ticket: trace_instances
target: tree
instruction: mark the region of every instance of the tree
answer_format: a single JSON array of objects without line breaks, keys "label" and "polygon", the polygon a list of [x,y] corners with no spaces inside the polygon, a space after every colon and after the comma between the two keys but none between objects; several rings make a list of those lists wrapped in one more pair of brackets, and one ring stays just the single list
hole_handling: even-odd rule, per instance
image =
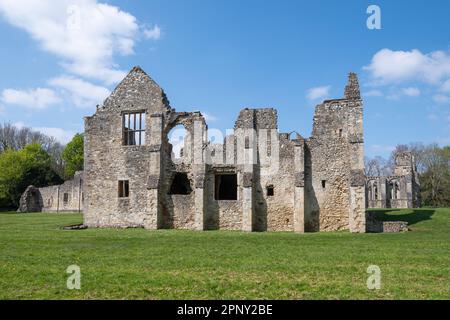
[{"label": "tree", "polygon": [[384,158],[380,156],[376,156],[376,157],[371,159],[367,157],[365,159],[365,172],[366,176],[377,176],[390,175],[390,169],[388,166],[387,162]]},{"label": "tree", "polygon": [[0,122],[0,154],[8,149],[19,150],[23,148],[28,144],[36,143],[40,144],[45,151],[48,152],[52,159],[52,168],[62,177],[64,174],[64,163],[62,160],[62,156],[63,146],[53,137],[48,136],[39,132],[26,127],[20,127],[20,128],[9,123],[4,123],[3,126]]},{"label": "tree", "polygon": [[62,158],[64,162],[65,168],[65,178],[69,179],[73,177],[76,171],[83,170],[84,164],[84,136],[81,134],[76,134],[73,138],[71,142],[68,143],[64,149],[62,154]]},{"label": "tree", "polygon": [[420,176],[422,199],[425,205],[438,206],[450,206],[450,145],[440,149],[437,145],[430,145],[425,148],[422,153],[422,159],[425,170]]},{"label": "tree", "polygon": [[18,206],[20,197],[25,190],[30,184],[39,187],[63,183],[61,179],[58,175],[52,168],[52,160],[50,156],[38,143],[26,145],[23,149],[18,150],[8,149],[0,154],[0,205],[5,206]]}]

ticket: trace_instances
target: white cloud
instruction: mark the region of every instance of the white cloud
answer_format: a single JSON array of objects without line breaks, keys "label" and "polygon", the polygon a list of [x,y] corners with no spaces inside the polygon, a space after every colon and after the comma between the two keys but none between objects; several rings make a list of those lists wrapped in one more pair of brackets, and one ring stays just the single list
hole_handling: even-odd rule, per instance
[{"label": "white cloud", "polygon": [[403,94],[408,96],[415,97],[419,96],[421,93],[421,92],[418,88],[414,87],[406,87],[408,88],[403,88],[402,91]]},{"label": "white cloud", "polygon": [[64,92],[68,94],[71,101],[78,107],[92,107],[98,104],[102,104],[103,100],[111,93],[108,89],[104,87],[95,85],[81,79],[69,76],[63,76],[49,80],[49,84],[55,87],[61,88]]},{"label": "white cloud", "polygon": [[[114,6],[108,4],[100,3],[95,0],[63,0],[53,1],[31,0],[0,0],[0,12],[9,23],[28,32],[34,40],[38,42],[42,49],[59,57],[60,63],[68,72],[81,76],[100,80],[107,84],[112,84],[118,82],[125,76],[125,72],[119,69],[114,61],[114,55],[129,55],[134,53],[134,45],[141,31],[135,17],[129,13],[125,12]],[[151,30],[150,35],[155,39],[160,31],[159,27]]]},{"label": "white cloud", "polygon": [[64,144],[70,142],[73,137],[76,133],[75,131],[67,130],[61,128],[47,127],[33,127],[32,129],[53,137],[60,142]]},{"label": "white cloud", "polygon": [[151,29],[144,29],[143,32],[145,38],[155,40],[159,40],[161,37],[161,30],[159,26],[157,25],[156,25]]},{"label": "white cloud", "polygon": [[450,77],[450,55],[443,51],[436,51],[426,54],[421,53],[417,48],[410,51],[395,51],[388,49],[382,49],[374,55],[370,64],[364,67],[370,74],[373,79],[379,84],[384,84],[397,83],[405,81],[423,81],[434,84],[438,83],[444,79]]},{"label": "white cloud", "polygon": [[441,85],[440,90],[444,92],[450,92],[450,79],[448,80],[447,80]]},{"label": "white cloud", "polygon": [[440,104],[450,104],[450,97],[445,95],[439,94],[437,94],[433,96],[433,100],[437,103]]},{"label": "white cloud", "polygon": [[27,126],[24,122],[20,121],[13,123],[14,126],[19,129],[26,127],[28,127],[35,131],[38,131],[48,136],[54,137],[56,140],[64,144],[70,142],[73,137],[76,133],[75,131],[62,129],[63,128],[47,127],[31,127]]},{"label": "white cloud", "polygon": [[61,102],[61,100],[53,90],[46,88],[38,88],[34,89],[24,90],[8,89],[4,89],[1,96],[1,99],[3,103],[11,105],[15,105],[31,109],[44,109],[50,106]]},{"label": "white cloud", "polygon": [[381,91],[379,90],[372,90],[368,91],[364,93],[363,92],[363,96],[370,97],[378,97],[383,95]]},{"label": "white cloud", "polygon": [[307,93],[307,99],[312,100],[323,99],[329,96],[329,94],[330,86],[318,86],[320,87],[315,87],[308,90]]},{"label": "white cloud", "polygon": [[214,116],[210,114],[205,112],[201,112],[204,117],[206,122],[214,122],[218,120],[217,117]]}]

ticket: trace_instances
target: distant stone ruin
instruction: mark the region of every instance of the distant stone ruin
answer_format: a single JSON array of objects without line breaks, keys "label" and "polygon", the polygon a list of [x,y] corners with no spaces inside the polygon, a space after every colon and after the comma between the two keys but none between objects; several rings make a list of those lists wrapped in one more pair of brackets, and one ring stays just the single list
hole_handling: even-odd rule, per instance
[{"label": "distant stone ruin", "polygon": [[81,212],[83,209],[83,193],[82,189],[83,181],[83,171],[75,172],[75,175],[73,179],[65,182],[61,185],[58,185],[41,188],[37,188],[33,186],[28,187],[21,197],[18,212]]},{"label": "distant stone ruin", "polygon": [[420,190],[420,184],[415,164],[414,157],[411,152],[398,152],[395,157],[395,168],[393,176],[386,176],[366,177],[366,206],[370,208],[413,208],[420,207],[421,203]]}]

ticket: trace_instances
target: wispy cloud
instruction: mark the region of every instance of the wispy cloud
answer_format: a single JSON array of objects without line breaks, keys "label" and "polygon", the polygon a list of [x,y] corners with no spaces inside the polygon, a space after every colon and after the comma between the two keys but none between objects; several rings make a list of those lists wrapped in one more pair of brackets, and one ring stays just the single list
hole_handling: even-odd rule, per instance
[{"label": "wispy cloud", "polygon": [[11,105],[15,105],[26,108],[31,109],[36,109],[41,110],[61,102],[61,100],[53,90],[46,88],[37,88],[35,89],[22,90],[10,89],[4,89],[1,96],[1,101],[6,104]]},{"label": "wispy cloud", "polygon": [[64,0],[52,1],[30,0],[1,0],[0,5],[0,12],[9,23],[28,32],[33,39],[39,44],[42,49],[59,57],[61,66],[68,72],[80,76],[103,81],[106,85],[120,81],[126,73],[118,67],[113,58],[117,55],[126,56],[134,53],[134,46],[141,33],[148,38],[155,40],[160,39],[161,29],[157,26],[150,30],[141,30],[135,17],[131,14],[121,10],[117,7],[109,4],[101,3],[95,0]]},{"label": "wispy cloud", "polygon": [[161,30],[159,26],[157,25],[156,24],[153,28],[149,29],[144,29],[143,32],[145,38],[153,40],[159,40],[161,37]]},{"label": "wispy cloud", "polygon": [[448,80],[447,80],[441,85],[440,90],[444,92],[450,92],[450,79]]},{"label": "wispy cloud", "polygon": [[[76,133],[76,132],[72,130],[68,130],[60,128],[52,127],[30,127],[33,130],[38,131],[46,135],[54,138],[58,141],[64,144],[70,142],[73,137]],[[12,124],[19,129],[26,127],[29,127],[23,122],[19,121]]]},{"label": "wispy cloud", "polygon": [[365,93],[364,91],[362,95],[368,97],[379,97],[383,96],[383,93],[379,90],[370,90],[366,92]]},{"label": "wispy cloud", "polygon": [[204,117],[206,122],[214,122],[218,120],[219,119],[215,116],[211,114],[205,112],[201,112]]},{"label": "wispy cloud", "polygon": [[69,95],[69,99],[72,101],[75,106],[80,107],[92,107],[103,102],[103,100],[111,93],[108,89],[104,87],[95,85],[91,83],[78,78],[73,77],[69,76],[62,76],[50,80],[49,83],[52,86],[62,89],[64,93]]},{"label": "wispy cloud", "polygon": [[433,96],[433,99],[436,103],[441,104],[450,104],[450,97],[446,95],[441,94],[437,94]]},{"label": "wispy cloud", "polygon": [[406,87],[408,88],[403,88],[402,91],[403,94],[411,97],[415,97],[420,96],[421,92],[418,88],[414,87]]},{"label": "wispy cloud", "polygon": [[307,92],[307,96],[306,94],[307,99],[311,100],[311,101],[320,99],[324,99],[328,97],[329,95],[329,91],[331,87],[332,86],[318,86],[320,87],[316,87],[310,88]]}]

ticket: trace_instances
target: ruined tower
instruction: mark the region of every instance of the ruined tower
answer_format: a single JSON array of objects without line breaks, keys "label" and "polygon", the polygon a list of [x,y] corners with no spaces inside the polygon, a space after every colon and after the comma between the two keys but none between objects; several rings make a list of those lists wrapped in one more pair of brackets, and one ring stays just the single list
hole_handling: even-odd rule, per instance
[{"label": "ruined tower", "polygon": [[348,229],[353,232],[365,232],[365,186],[364,165],[363,106],[356,74],[350,72],[345,90],[344,98],[327,100],[317,106],[315,111],[312,136],[307,141],[306,157],[305,164],[306,169],[305,224],[305,229],[310,231],[327,230],[343,230]]}]

